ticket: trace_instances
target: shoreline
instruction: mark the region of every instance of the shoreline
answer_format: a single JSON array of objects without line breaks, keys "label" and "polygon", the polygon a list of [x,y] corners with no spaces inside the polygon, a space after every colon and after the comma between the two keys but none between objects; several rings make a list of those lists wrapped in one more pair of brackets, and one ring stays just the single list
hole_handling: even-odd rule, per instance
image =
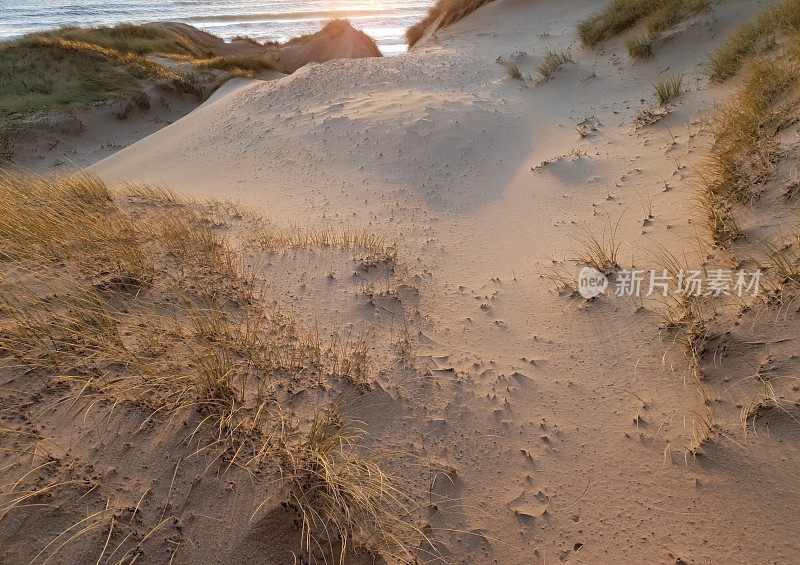
[{"label": "shoreline", "polygon": [[[386,55],[394,55],[405,51],[406,45],[401,32],[423,16],[427,8],[427,2],[422,1],[410,6],[374,6],[349,9],[322,9],[312,6],[307,9],[300,5],[298,10],[269,10],[269,4],[256,8],[241,6],[242,14],[231,14],[226,11],[208,13],[214,6],[199,8],[197,13],[185,14],[185,6],[165,7],[166,12],[149,17],[146,13],[133,19],[124,17],[124,11],[117,18],[111,14],[98,17],[88,4],[78,12],[60,15],[58,11],[39,14],[32,8],[24,8],[16,17],[12,6],[8,7],[9,17],[4,26],[0,24],[1,40],[13,40],[27,33],[47,31],[63,26],[76,25],[91,27],[129,23],[137,25],[152,22],[176,21],[190,25],[219,36],[228,41],[238,36],[249,36],[261,42],[270,41],[286,42],[293,38],[311,33],[319,29],[328,21],[335,19],[348,19],[356,26],[376,38],[381,49]],[[37,23],[25,26],[24,18]],[[124,5],[116,8],[123,11]],[[43,25],[37,22],[48,22]]]}]

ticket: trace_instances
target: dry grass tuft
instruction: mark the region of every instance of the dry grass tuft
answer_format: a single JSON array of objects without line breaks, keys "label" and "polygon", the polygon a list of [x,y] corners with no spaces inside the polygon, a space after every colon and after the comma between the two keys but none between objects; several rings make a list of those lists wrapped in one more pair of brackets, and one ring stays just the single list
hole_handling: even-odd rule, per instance
[{"label": "dry grass tuft", "polygon": [[[372,372],[370,335],[333,330],[327,335],[302,326],[257,290],[265,275],[242,268],[247,250],[232,247],[211,208],[154,188],[127,186],[115,194],[99,180],[88,176],[28,177],[2,174],[0,182],[0,362],[14,381],[25,382],[32,378],[65,391],[57,403],[105,408],[110,412],[121,406],[136,407],[130,414],[146,413],[140,429],[178,419],[187,422],[199,450],[249,472],[259,473],[286,459],[290,460],[288,481],[292,496],[303,515],[305,548],[311,552],[326,542],[341,547],[343,557],[354,537],[373,548],[395,552],[411,563],[411,538],[420,533],[405,522],[404,496],[376,463],[354,456],[354,440],[331,419],[315,419],[303,441],[301,425],[284,411],[297,390],[337,386],[355,393],[371,386]],[[388,262],[396,260],[397,248],[367,233],[287,229],[262,233],[254,253],[306,246],[348,249]],[[0,495],[0,517],[27,499]]]},{"label": "dry grass tuft", "polygon": [[648,34],[644,34],[628,41],[626,45],[630,56],[636,59],[644,59],[650,57],[654,54],[653,39]]},{"label": "dry grass tuft", "polygon": [[424,533],[405,519],[410,513],[407,496],[396,485],[396,480],[384,473],[375,462],[356,454],[357,442],[363,434],[361,430],[345,428],[334,410],[314,417],[307,434],[299,444],[288,448],[285,454],[289,476],[291,504],[297,509],[302,519],[303,543],[308,553],[336,554],[338,549],[338,563],[343,564],[353,542],[392,558],[397,562],[416,563],[417,557],[410,540],[428,539]]},{"label": "dry grass tuft", "polygon": [[267,226],[252,237],[252,244],[267,252],[284,252],[296,249],[334,249],[352,252],[354,258],[365,264],[372,265],[383,264],[391,267],[398,262],[398,247],[397,242],[389,240],[365,229],[344,230],[322,229],[310,229],[295,225],[284,226]]},{"label": "dry grass tuft", "polygon": [[789,242],[779,245],[775,245],[767,243],[765,245],[769,261],[768,265],[771,272],[778,277],[780,285],[790,283],[800,286],[800,233],[795,233]]},{"label": "dry grass tuft", "polygon": [[705,220],[706,227],[718,246],[725,247],[740,237],[742,232],[734,214],[734,204],[727,195],[718,193],[716,182],[704,177],[701,182],[700,192],[697,202],[700,214]]},{"label": "dry grass tuft", "polygon": [[609,226],[599,237],[587,229],[576,237],[581,247],[575,261],[581,264],[592,267],[607,276],[614,272],[620,266],[618,261],[619,253],[622,244],[617,240],[617,233],[622,217],[614,224]]},{"label": "dry grass tuft", "polygon": [[676,76],[660,81],[653,86],[653,93],[660,106],[663,106],[676,99],[681,95],[683,86],[682,85],[682,76]]},{"label": "dry grass tuft", "polygon": [[524,76],[519,66],[513,63],[506,64],[506,72],[509,77],[514,80],[523,80]]},{"label": "dry grass tuft", "polygon": [[659,247],[650,254],[668,277],[668,287],[663,298],[658,299],[661,305],[662,327],[666,330],[673,332],[675,341],[681,345],[689,367],[688,372],[693,381],[700,382],[703,378],[702,358],[705,353],[708,342],[711,337],[706,310],[706,297],[695,291],[687,277],[694,271],[686,262],[682,262],[664,248]]},{"label": "dry grass tuft", "polygon": [[539,83],[545,82],[551,79],[562,67],[565,63],[574,63],[574,59],[569,51],[549,51],[546,55],[544,61],[538,68],[539,76]]},{"label": "dry grass tuft", "polygon": [[579,294],[578,285],[575,274],[562,263],[553,259],[548,265],[537,265],[537,270],[540,278],[547,280],[552,284],[555,291],[562,296],[572,298],[576,298]]},{"label": "dry grass tuft", "polygon": [[704,375],[702,365],[702,359],[711,336],[705,315],[702,297],[683,294],[676,297],[674,309],[668,309],[665,318],[665,327],[677,331],[676,339],[682,344],[683,350],[689,366],[689,376],[695,381],[701,381]]}]

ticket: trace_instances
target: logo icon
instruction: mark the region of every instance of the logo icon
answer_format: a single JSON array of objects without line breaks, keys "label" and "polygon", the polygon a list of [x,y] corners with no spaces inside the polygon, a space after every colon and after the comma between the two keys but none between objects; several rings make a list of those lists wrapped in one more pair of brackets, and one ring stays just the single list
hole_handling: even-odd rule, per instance
[{"label": "logo icon", "polygon": [[587,266],[582,268],[578,276],[578,290],[580,295],[587,300],[601,295],[607,288],[609,284],[608,278],[602,273],[596,269]]}]

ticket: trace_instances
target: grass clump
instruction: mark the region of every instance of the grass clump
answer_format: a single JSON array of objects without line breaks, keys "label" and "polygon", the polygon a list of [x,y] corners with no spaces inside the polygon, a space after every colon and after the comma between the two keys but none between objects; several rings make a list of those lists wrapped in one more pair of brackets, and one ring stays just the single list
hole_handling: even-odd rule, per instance
[{"label": "grass clump", "polygon": [[658,36],[678,23],[710,8],[712,0],[613,0],[608,6],[590,18],[579,23],[578,32],[582,42],[587,46],[594,47],[604,40],[619,34],[642,22],[647,29],[649,41],[655,40]]},{"label": "grass clump", "polygon": [[705,220],[705,224],[717,245],[723,248],[741,236],[742,231],[734,214],[733,204],[728,196],[717,192],[717,188],[713,182],[703,178],[698,204],[698,208]]},{"label": "grass clump", "polygon": [[663,106],[676,99],[682,94],[682,76],[676,76],[660,81],[653,86],[653,93],[659,105]]},{"label": "grass clump", "polygon": [[274,63],[271,58],[264,56],[241,56],[218,56],[192,60],[191,63],[198,68],[210,68],[229,71],[233,71],[239,74],[254,74],[264,70],[270,70],[275,68]]},{"label": "grass clump", "polygon": [[[303,546],[310,553],[338,549],[338,563],[344,563],[351,544],[356,543],[368,549],[379,551],[401,563],[417,563],[417,557],[409,542],[414,538],[427,540],[427,536],[404,519],[409,513],[407,496],[396,485],[396,480],[388,475],[372,460],[359,456],[356,452],[357,443],[363,435],[362,430],[345,428],[334,410],[314,417],[307,434],[299,444],[287,450],[290,490],[290,502],[299,512],[302,525]],[[330,546],[332,540],[336,541],[339,547]]]},{"label": "grass clump", "polygon": [[42,178],[26,178],[6,173],[0,174],[0,261],[46,261],[49,265],[66,261],[73,263],[82,272],[102,272],[123,280],[140,282],[149,278],[151,268],[145,255],[137,243],[135,227],[131,219],[120,213],[107,187],[95,178],[78,176],[49,180]]},{"label": "grass clump", "polygon": [[610,275],[620,266],[618,261],[621,244],[616,236],[622,217],[614,225],[610,225],[608,230],[603,232],[599,237],[588,230],[582,232],[576,238],[581,248],[575,260],[579,263],[593,268],[606,276]]},{"label": "grass clump", "polygon": [[373,262],[391,264],[396,263],[398,258],[398,250],[397,243],[363,229],[345,230],[319,229],[313,229],[295,225],[290,225],[286,227],[276,226],[266,227],[255,234],[253,240],[259,249],[270,252],[283,252],[295,249],[333,249],[350,251],[355,256],[360,255],[362,259],[369,259]]},{"label": "grass clump", "polygon": [[745,24],[731,34],[726,40],[723,46],[714,52],[710,58],[710,74],[713,80],[723,81],[737,74],[748,57],[752,55],[767,51],[775,45],[775,33],[784,34],[800,33],[800,4],[795,0],[785,0],[785,1],[764,11],[755,21]]},{"label": "grass clump", "polygon": [[[36,114],[59,110],[70,111],[98,104],[141,97],[147,84],[202,95],[205,85],[212,86],[218,82],[220,70],[226,79],[236,76],[252,76],[261,70],[274,68],[272,60],[266,56],[211,56],[204,52],[189,39],[172,30],[156,24],[134,25],[123,24],[113,27],[87,28],[70,27],[48,32],[31,34],[14,41],[0,42],[0,75],[5,78],[0,83],[0,117],[8,120],[25,118]],[[187,63],[185,70],[174,70],[145,58],[152,53]]]},{"label": "grass clump", "polygon": [[432,6],[426,16],[419,22],[411,27],[406,31],[405,35],[409,48],[413,47],[424,35],[431,28],[435,31],[444,28],[459,21],[479,8],[494,0],[437,0],[437,3]]},{"label": "grass clump", "polygon": [[781,56],[751,59],[747,65],[742,82],[730,101],[717,114],[713,129],[715,140],[708,162],[701,174],[703,192],[701,204],[716,242],[724,246],[740,234],[733,215],[735,205],[748,205],[760,196],[760,189],[769,179],[774,169],[774,163],[781,150],[777,138],[779,130],[793,118],[800,99],[800,54],[791,47],[781,51]]},{"label": "grass clump", "polygon": [[711,338],[704,311],[702,297],[683,295],[677,298],[677,316],[672,327],[677,330],[677,337],[683,348],[689,367],[689,376],[696,382],[703,381],[704,373],[702,365],[702,359],[706,351],[708,343]]},{"label": "grass clump", "polygon": [[523,80],[524,76],[519,66],[515,64],[511,63],[506,66],[506,72],[509,77],[514,80]]},{"label": "grass clump", "polygon": [[792,283],[796,285],[800,285],[800,233],[794,233],[791,241],[782,245],[765,244],[769,261],[769,269],[779,278],[781,283]]},{"label": "grass clump", "polygon": [[653,44],[653,40],[648,34],[644,34],[628,41],[626,45],[630,56],[635,59],[644,59],[652,56],[654,52]]},{"label": "grass clump", "polygon": [[692,269],[685,260],[680,260],[663,247],[658,246],[651,253],[654,260],[662,269],[660,274],[666,276],[668,281],[662,297],[658,297],[657,301],[661,304],[662,328],[675,334],[675,341],[681,345],[688,363],[689,375],[694,381],[699,382],[704,378],[702,359],[711,336],[706,309],[708,297],[704,296],[702,286],[694,287],[693,277],[700,276],[705,277],[706,273],[702,270]]},{"label": "grass clump", "polygon": [[574,63],[574,59],[569,51],[549,51],[546,55],[542,64],[538,67],[539,77],[539,83],[545,82],[551,79],[562,67],[565,63]]}]

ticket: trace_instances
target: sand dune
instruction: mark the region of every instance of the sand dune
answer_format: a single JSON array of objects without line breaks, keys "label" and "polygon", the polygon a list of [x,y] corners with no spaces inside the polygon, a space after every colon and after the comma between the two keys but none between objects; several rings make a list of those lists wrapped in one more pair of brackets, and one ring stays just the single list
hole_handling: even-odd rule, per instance
[{"label": "sand dune", "polygon": [[[432,518],[434,525],[460,532],[446,536],[451,562],[675,562],[790,561],[799,548],[784,534],[798,527],[800,516],[784,503],[798,494],[790,478],[799,454],[795,447],[774,458],[786,438],[763,435],[756,444],[722,441],[711,456],[698,461],[683,460],[703,399],[679,378],[682,354],[662,338],[657,316],[632,304],[611,302],[586,306],[556,300],[540,274],[542,264],[575,256],[575,235],[584,225],[599,233],[623,216],[618,235],[625,264],[648,265],[647,250],[658,244],[682,255],[702,230],[694,212],[692,174],[709,142],[704,117],[725,94],[710,86],[703,69],[707,54],[735,24],[762,7],[759,2],[729,1],[694,19],[650,61],[636,64],[619,51],[625,43],[616,39],[594,52],[576,43],[575,26],[597,8],[597,2],[499,0],[422,42],[405,57],[312,65],[276,83],[248,85],[92,168],[107,181],[129,178],[162,184],[195,196],[235,199],[270,214],[308,223],[360,225],[402,237],[420,271],[433,273],[422,289],[418,352],[427,381],[391,376],[381,383],[390,394],[409,398],[410,408],[394,418],[382,442],[454,466],[459,480],[442,495],[459,501]],[[510,80],[496,60],[523,50],[522,73],[534,75],[548,50],[571,49],[575,61],[542,86]],[[673,73],[683,75],[688,91],[663,120],[643,130],[634,125],[639,112],[653,105],[650,85]],[[575,127],[590,116],[598,121],[597,131],[582,139]]]},{"label": "sand dune", "polygon": [[[45,80],[50,96],[43,96],[31,79],[18,81],[3,93],[10,110],[0,123],[0,162],[38,171],[71,170],[92,164],[173,122],[197,107],[210,92],[232,77],[245,77],[267,81],[282,77],[309,63],[339,59],[383,56],[374,41],[344,20],[334,20],[317,32],[282,43],[261,44],[252,40],[240,39],[229,42],[184,23],[167,22],[130,26],[130,31],[116,29],[86,30],[65,30],[62,38],[30,36],[21,40],[37,42],[28,58],[14,62],[14,41],[0,45],[8,56],[6,65],[19,65],[20,72],[30,72],[33,76],[51,74],[52,85]],[[98,67],[87,69],[99,55],[92,50],[98,46],[109,45],[113,49],[98,57],[106,60],[105,76],[97,79]],[[125,37],[136,50],[138,68],[118,64],[125,59]],[[70,63],[49,71],[42,70],[49,61],[65,56]],[[110,83],[117,79],[125,83],[125,89],[115,84],[93,92],[92,74],[95,81]],[[28,106],[46,105],[36,111],[27,110],[15,97],[28,93]],[[93,103],[71,99],[82,93],[88,90]],[[46,43],[66,39],[73,42],[59,48]],[[77,73],[81,80],[74,84],[69,72]],[[153,42],[148,51],[143,51],[148,40]],[[15,116],[14,104],[23,111]],[[138,45],[130,38],[138,33]]]},{"label": "sand dune", "polygon": [[364,33],[352,27],[349,22],[342,20],[333,20],[317,33],[291,40],[281,48],[278,54],[278,65],[283,72],[291,73],[310,62],[324,62],[336,59],[349,59],[369,57],[382,57],[381,53],[374,41]]},{"label": "sand dune", "polygon": [[[107,183],[130,180],[167,187],[192,197],[231,200],[275,220],[317,227],[369,230],[400,242],[415,292],[401,308],[413,351],[410,362],[382,365],[373,390],[352,406],[352,416],[364,422],[373,446],[383,452],[413,454],[390,462],[393,471],[413,481],[422,465],[432,469],[424,518],[437,538],[442,561],[452,563],[676,563],[794,562],[800,550],[793,533],[800,527],[795,472],[800,461],[800,426],[779,415],[743,431],[737,406],[747,403],[732,387],[776,359],[785,375],[798,369],[795,328],[757,334],[731,319],[735,365],[708,359],[709,383],[688,381],[686,353],[665,330],[656,304],[611,296],[595,301],[562,298],[545,273],[579,254],[581,233],[615,234],[622,266],[653,269],[662,248],[693,265],[728,258],[709,242],[696,206],[698,174],[714,138],[707,124],[715,108],[730,95],[733,85],[712,85],[705,70],[709,54],[733,28],[774,2],[729,0],[680,24],[648,61],[635,61],[627,56],[624,34],[590,50],[579,45],[576,26],[598,9],[597,1],[495,0],[454,25],[427,35],[405,56],[314,62],[279,80],[234,83],[187,116],[89,168]],[[367,303],[353,285],[360,275],[322,258],[276,259],[270,293],[294,305],[300,319],[388,330],[397,319],[396,304],[373,294]],[[682,75],[685,93],[654,114],[653,83]],[[565,50],[573,56],[548,81],[535,80],[548,52]],[[259,553],[251,536],[231,541],[236,562]],[[186,562],[215,554],[196,545],[177,553]],[[534,80],[515,80],[506,69],[510,61]],[[760,349],[745,362],[747,342]],[[798,394],[786,386],[786,401],[795,402]],[[382,335],[382,355],[392,338]]]},{"label": "sand dune", "polygon": [[189,25],[178,23],[162,23],[158,25],[179,33],[201,49],[213,55],[241,55],[252,56],[265,55],[274,58],[276,70],[285,73],[292,73],[309,62],[324,62],[334,59],[340,59],[383,56],[371,37],[354,28],[347,20],[333,20],[327,24],[318,32],[293,39],[282,45],[260,45],[244,41],[225,42],[220,38],[202,31]]}]

